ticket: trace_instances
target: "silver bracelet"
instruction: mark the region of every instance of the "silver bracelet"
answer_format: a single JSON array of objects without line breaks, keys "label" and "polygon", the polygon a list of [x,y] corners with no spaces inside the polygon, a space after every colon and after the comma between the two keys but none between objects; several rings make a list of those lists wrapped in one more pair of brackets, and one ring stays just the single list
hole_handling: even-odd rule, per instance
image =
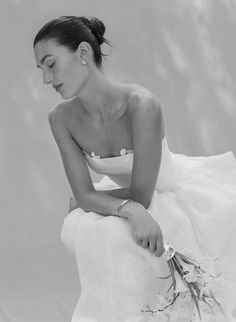
[{"label": "silver bracelet", "polygon": [[127,203],[133,200],[131,199],[127,199],[123,201],[118,207],[115,212],[115,216],[119,216],[119,213],[122,207]]}]

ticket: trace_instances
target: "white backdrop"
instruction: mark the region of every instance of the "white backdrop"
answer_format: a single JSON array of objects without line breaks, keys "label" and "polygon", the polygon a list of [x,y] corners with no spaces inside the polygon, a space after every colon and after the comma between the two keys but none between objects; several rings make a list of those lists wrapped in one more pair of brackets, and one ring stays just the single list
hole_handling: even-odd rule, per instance
[{"label": "white backdrop", "polygon": [[0,35],[1,43],[0,66],[1,73],[0,82],[0,145],[0,255],[0,322],[68,322],[79,295],[79,284],[74,257],[69,253],[60,240],[60,232],[63,220],[67,212],[68,201],[71,191],[66,179],[57,147],[49,128],[47,115],[51,107],[60,101],[60,96],[48,86],[43,85],[41,72],[35,66],[32,44],[35,34],[44,23],[53,18],[63,15],[80,15],[97,16],[105,23],[107,30],[104,36],[113,42],[114,49],[104,45],[103,51],[109,55],[104,63],[104,69],[107,74],[118,81],[138,83],[150,88],[159,98],[162,103],[166,124],[166,134],[170,148],[173,152],[191,155],[207,155],[223,153],[232,150],[236,156],[236,66],[235,62],[236,52],[235,38],[236,18],[236,0],[230,0],[88,0],[35,0],[0,0]]}]

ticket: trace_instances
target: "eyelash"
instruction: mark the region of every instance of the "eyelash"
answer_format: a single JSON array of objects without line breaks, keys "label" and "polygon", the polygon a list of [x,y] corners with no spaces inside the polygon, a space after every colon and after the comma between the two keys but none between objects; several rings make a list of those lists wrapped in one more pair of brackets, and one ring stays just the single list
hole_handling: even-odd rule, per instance
[{"label": "eyelash", "polygon": [[47,67],[51,68],[56,64],[54,63],[49,66]]}]

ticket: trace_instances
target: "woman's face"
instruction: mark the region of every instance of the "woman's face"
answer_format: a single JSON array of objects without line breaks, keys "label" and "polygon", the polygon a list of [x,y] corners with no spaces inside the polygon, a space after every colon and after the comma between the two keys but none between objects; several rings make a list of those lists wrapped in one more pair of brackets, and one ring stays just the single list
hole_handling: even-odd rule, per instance
[{"label": "woman's face", "polygon": [[48,40],[43,40],[36,43],[34,50],[35,58],[37,66],[42,70],[43,74],[43,80],[44,84],[51,84],[61,95],[64,99],[68,99],[76,95],[88,77],[88,70],[85,66],[81,64],[81,58],[78,51],[72,52],[65,46],[59,45],[57,43],[53,38]]}]

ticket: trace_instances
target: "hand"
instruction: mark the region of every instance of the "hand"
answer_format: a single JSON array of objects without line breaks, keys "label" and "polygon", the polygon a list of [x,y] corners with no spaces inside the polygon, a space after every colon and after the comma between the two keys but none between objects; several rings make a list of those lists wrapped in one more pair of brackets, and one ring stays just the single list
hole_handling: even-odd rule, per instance
[{"label": "hand", "polygon": [[141,245],[142,247],[147,248],[153,253],[157,256],[160,257],[165,251],[163,242],[163,238],[161,229],[159,225],[153,218],[149,212],[141,204],[134,202],[130,202],[125,205],[123,211],[124,216],[128,218],[131,226],[131,231],[134,238],[137,244]]},{"label": "hand", "polygon": [[69,203],[69,207],[68,212],[69,213],[73,210],[79,207],[78,203],[77,202],[74,197],[70,197]]}]

